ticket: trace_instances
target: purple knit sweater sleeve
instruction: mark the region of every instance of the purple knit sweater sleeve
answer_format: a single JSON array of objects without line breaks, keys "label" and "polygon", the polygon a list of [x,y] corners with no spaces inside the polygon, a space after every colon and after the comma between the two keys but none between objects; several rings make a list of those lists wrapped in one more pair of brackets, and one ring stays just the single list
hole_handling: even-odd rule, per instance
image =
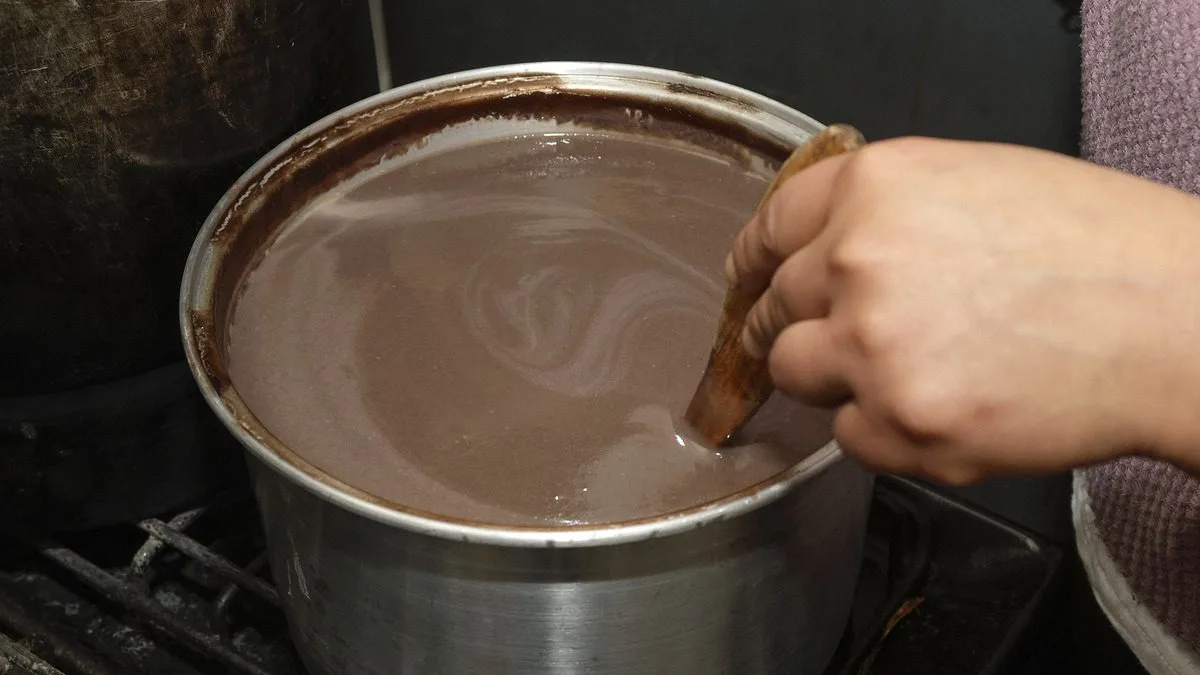
[{"label": "purple knit sweater sleeve", "polygon": [[[1083,154],[1090,160],[1200,195],[1200,0],[1085,0],[1083,11]],[[1167,631],[1200,654],[1200,482],[1174,467],[1135,457],[1087,470],[1084,477],[1100,537],[1139,601],[1148,608]]]}]

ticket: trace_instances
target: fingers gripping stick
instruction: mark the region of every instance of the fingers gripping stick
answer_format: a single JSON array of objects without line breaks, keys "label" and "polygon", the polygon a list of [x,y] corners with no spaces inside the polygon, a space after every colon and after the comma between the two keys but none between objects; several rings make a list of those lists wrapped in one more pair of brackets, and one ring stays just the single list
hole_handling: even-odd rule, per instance
[{"label": "fingers gripping stick", "polygon": [[[727,291],[715,340],[705,372],[685,413],[685,420],[709,444],[722,445],[741,429],[758,410],[773,390],[766,359],[754,357],[746,351],[741,338],[749,311],[765,289],[740,285],[734,279]],[[776,190],[792,176],[824,159],[854,150],[865,143],[861,134],[850,125],[831,125],[808,140],[787,159],[766,191],[757,208],[761,210]]]}]

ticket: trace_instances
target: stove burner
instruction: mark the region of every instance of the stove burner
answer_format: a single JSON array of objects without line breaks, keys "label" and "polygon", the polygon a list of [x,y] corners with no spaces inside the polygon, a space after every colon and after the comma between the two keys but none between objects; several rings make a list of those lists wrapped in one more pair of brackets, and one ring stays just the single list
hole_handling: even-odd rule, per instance
[{"label": "stove burner", "polygon": [[291,649],[276,590],[260,576],[267,564],[253,506],[243,497],[183,512],[167,521],[148,519],[135,526],[67,537],[55,542],[24,542],[23,555],[8,561],[0,578],[0,628],[22,639],[14,643],[21,655],[11,658],[5,644],[0,643],[0,674],[6,657],[17,667],[34,674],[93,675],[124,675],[128,673],[195,675],[242,673],[249,675],[288,675],[301,672]]},{"label": "stove burner", "polygon": [[[0,675],[302,675],[280,610],[278,594],[269,581],[261,531],[250,499],[241,495],[181,513],[167,520],[151,519],[132,525],[40,542],[22,540],[8,544],[0,561]],[[1004,672],[1059,565],[1060,553],[1031,535],[911,481],[881,477],[876,487],[861,573],[850,621],[827,675],[886,675],[916,671],[927,675]]]}]

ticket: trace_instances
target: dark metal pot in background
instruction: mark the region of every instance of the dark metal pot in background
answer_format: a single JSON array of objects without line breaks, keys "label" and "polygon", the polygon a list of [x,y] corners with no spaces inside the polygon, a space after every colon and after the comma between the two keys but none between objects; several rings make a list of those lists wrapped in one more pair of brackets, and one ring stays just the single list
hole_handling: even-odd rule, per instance
[{"label": "dark metal pot in background", "polygon": [[207,401],[248,450],[275,578],[301,656],[312,675],[357,675],[465,673],[692,675],[788,673],[814,675],[822,672],[843,632],[858,573],[873,478],[831,443],[789,471],[725,499],[674,514],[605,526],[514,528],[444,519],[372,497],[325,473],[284,446],[247,411],[225,369],[225,320],[247,264],[290,216],[319,194],[379,161],[409,162],[425,153],[513,134],[560,130],[575,125],[633,133],[662,134],[689,144],[706,137],[726,151],[779,161],[821,126],[793,109],[733,86],[670,71],[596,63],[553,63],[503,67],[451,75],[398,88],[349,107],[298,133],[254,165],[219,203],[198,236],[184,275],[179,311],[188,359]]},{"label": "dark metal pot in background", "polygon": [[239,470],[219,448],[223,435],[198,396],[182,362],[175,311],[179,275],[197,228],[220,195],[260,154],[299,127],[371,91],[371,76],[356,44],[369,34],[363,4],[349,0],[255,0],[127,2],[69,2],[33,0],[0,5],[0,527],[85,527],[141,517],[193,500]]}]

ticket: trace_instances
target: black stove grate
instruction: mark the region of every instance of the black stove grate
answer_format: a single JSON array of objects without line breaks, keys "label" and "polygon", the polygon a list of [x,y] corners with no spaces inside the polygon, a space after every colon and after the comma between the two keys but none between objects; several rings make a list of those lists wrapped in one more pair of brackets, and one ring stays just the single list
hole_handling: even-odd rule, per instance
[{"label": "black stove grate", "polygon": [[15,669],[17,673],[28,673],[32,675],[63,675],[61,671],[46,662],[19,643],[0,633],[0,673],[6,673],[11,672]]},{"label": "black stove grate", "polygon": [[132,526],[47,542],[22,541],[23,554],[9,559],[0,586],[0,674],[124,675],[141,672],[168,675],[293,675],[300,672],[289,644],[275,588],[262,577],[267,565],[252,506],[244,499],[188,510],[168,520],[149,519]]},{"label": "black stove grate", "polygon": [[[257,514],[250,497],[225,498],[164,520],[154,519],[97,532],[61,536],[52,541],[0,540],[0,621],[0,675],[302,675],[269,573]],[[931,675],[972,673],[1031,672],[1028,666],[1004,669],[1029,626],[1058,564],[1059,552],[1024,532],[909,481],[881,478],[873,501],[858,589],[846,631],[828,675],[885,675],[920,670]]]}]

